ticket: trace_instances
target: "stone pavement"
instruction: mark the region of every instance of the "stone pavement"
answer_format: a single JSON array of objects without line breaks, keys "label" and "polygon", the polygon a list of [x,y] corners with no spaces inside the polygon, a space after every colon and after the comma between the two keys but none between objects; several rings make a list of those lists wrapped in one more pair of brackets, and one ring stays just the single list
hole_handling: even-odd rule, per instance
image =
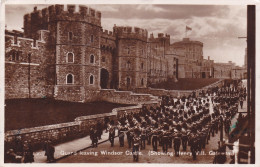
[{"label": "stone pavement", "polygon": [[[55,147],[55,151],[54,158],[57,160],[73,154],[81,150],[86,149],[91,147],[92,142],[90,138],[90,136],[87,136],[82,138],[73,140],[71,141],[56,145]],[[34,157],[35,163],[45,163],[47,162],[47,158],[45,155],[45,151],[39,150],[41,151],[34,152]],[[106,134],[104,130],[101,138],[103,138],[97,142],[100,143],[98,144],[108,141],[108,135],[109,137],[108,131]],[[117,132],[116,133],[117,135]]]}]

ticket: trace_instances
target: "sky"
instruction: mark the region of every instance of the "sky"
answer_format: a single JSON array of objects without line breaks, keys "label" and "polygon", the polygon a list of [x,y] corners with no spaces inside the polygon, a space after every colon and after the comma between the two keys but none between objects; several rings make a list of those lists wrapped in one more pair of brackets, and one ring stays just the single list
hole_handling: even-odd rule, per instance
[{"label": "sky", "polygon": [[[172,43],[182,40],[185,36],[185,28],[187,26],[193,29],[186,34],[189,39],[203,42],[203,55],[205,59],[209,57],[216,62],[226,62],[231,61],[242,67],[244,63],[244,59],[246,44],[246,39],[238,39],[238,37],[245,37],[247,33],[246,31],[247,17],[247,7],[244,5],[229,6],[219,5],[175,5],[171,4],[169,5],[151,4],[131,5],[127,4],[119,5],[108,4],[108,5],[103,4],[99,5],[86,5],[102,12],[102,16],[101,23],[103,28],[112,31],[115,23],[118,26],[134,26],[147,29],[149,34],[153,33],[156,38],[158,33],[168,33],[171,37],[171,43]],[[8,29],[22,30],[23,24],[23,17],[25,14],[33,11],[34,6],[37,6],[37,9],[41,9],[47,7],[47,5],[38,5],[6,5],[5,13],[7,30]]]}]

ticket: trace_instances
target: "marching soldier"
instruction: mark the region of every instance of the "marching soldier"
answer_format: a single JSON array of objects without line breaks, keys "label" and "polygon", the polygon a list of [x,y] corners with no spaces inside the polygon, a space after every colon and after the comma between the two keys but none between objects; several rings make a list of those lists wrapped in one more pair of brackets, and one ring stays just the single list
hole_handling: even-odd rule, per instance
[{"label": "marching soldier", "polygon": [[184,124],[183,125],[184,128],[182,128],[182,135],[181,139],[182,141],[183,151],[186,151],[188,138],[186,129],[187,127],[186,123]]},{"label": "marching soldier", "polygon": [[133,139],[134,133],[131,127],[128,127],[128,130],[126,134],[127,135],[128,147],[131,148],[132,146]]},{"label": "marching soldier", "polygon": [[137,131],[139,131],[135,129],[133,140],[133,160],[137,162],[139,158],[139,152],[140,138]]},{"label": "marching soldier", "polygon": [[97,147],[98,143],[98,133],[97,129],[94,129],[93,135],[92,146],[93,147]]},{"label": "marching soldier", "polygon": [[124,147],[124,127],[120,125],[119,124],[118,131],[118,135],[119,139],[120,147]]},{"label": "marching soldier", "polygon": [[146,129],[144,123],[143,126],[141,129],[141,149],[145,149],[145,145],[146,135]]},{"label": "marching soldier", "polygon": [[163,152],[167,153],[168,149],[168,136],[169,138],[167,131],[168,130],[163,130],[162,133],[162,142]]},{"label": "marching soldier", "polygon": [[173,139],[174,143],[175,156],[179,156],[180,147],[181,141],[181,133],[180,132],[176,132],[174,135],[174,141]]},{"label": "marching soldier", "polygon": [[147,144],[147,145],[151,145],[151,141],[152,135],[150,126],[148,125],[146,130]]},{"label": "marching soldier", "polygon": [[112,120],[109,126],[108,125],[109,131],[109,140],[111,144],[111,147],[115,146],[114,145],[115,131],[114,123]]},{"label": "marching soldier", "polygon": [[193,159],[194,160],[196,160],[196,154],[198,147],[198,142],[197,138],[196,131],[195,127],[193,127],[192,132],[189,137],[190,149],[192,153]]},{"label": "marching soldier", "polygon": [[152,131],[152,141],[153,151],[157,151],[157,145],[158,137],[159,133],[157,127],[158,129],[158,124],[155,124],[155,126]]}]

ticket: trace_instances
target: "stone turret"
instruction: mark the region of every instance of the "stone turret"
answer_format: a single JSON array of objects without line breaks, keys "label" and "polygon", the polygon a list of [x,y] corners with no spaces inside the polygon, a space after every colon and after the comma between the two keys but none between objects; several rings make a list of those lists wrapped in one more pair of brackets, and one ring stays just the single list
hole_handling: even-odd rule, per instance
[{"label": "stone turret", "polygon": [[51,22],[64,21],[78,21],[83,22],[101,27],[101,12],[93,9],[86,6],[80,5],[53,5],[48,7],[41,10],[37,10],[37,7],[34,8],[34,11],[28,14],[24,15],[24,26],[25,36],[28,37],[34,37],[37,31],[42,29],[46,30],[50,30],[50,28]]},{"label": "stone turret", "polygon": [[147,42],[148,33],[146,29],[142,29],[138,27],[122,26],[116,26],[116,24],[113,28],[113,31],[117,38],[121,38],[136,39],[141,40]]}]

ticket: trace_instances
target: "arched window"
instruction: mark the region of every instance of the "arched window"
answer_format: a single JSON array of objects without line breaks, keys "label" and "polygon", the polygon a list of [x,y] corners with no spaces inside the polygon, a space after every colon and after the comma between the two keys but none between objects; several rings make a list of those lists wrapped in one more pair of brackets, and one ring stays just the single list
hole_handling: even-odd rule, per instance
[{"label": "arched window", "polygon": [[68,32],[68,39],[71,40],[73,39],[73,33],[72,32]]},{"label": "arched window", "polygon": [[69,63],[73,63],[74,61],[74,54],[71,52],[70,51],[67,55],[67,62]]},{"label": "arched window", "polygon": [[131,62],[129,61],[128,60],[126,66],[129,70],[131,67]]},{"label": "arched window", "polygon": [[144,85],[144,81],[142,77],[141,82],[142,87]]},{"label": "arched window", "polygon": [[92,75],[90,75],[89,83],[92,85],[93,83],[94,85],[94,76]]},{"label": "arched window", "polygon": [[131,79],[128,77],[127,76],[126,81],[127,89],[129,89],[131,84]]},{"label": "arched window", "polygon": [[95,36],[91,35],[91,43],[95,42],[94,41],[94,37]]},{"label": "arched window", "polygon": [[93,64],[94,62],[94,55],[92,53],[90,56],[90,63]]},{"label": "arched window", "polygon": [[73,84],[73,75],[72,74],[68,74],[66,78],[66,83],[69,84]]},{"label": "arched window", "polygon": [[144,66],[142,62],[141,64],[141,68],[143,71]]},{"label": "arched window", "polygon": [[127,51],[129,55],[130,53],[130,48],[127,48]]},{"label": "arched window", "polygon": [[19,51],[17,52],[16,53],[16,61],[19,61],[19,59],[21,52]]},{"label": "arched window", "polygon": [[16,53],[17,52],[13,51],[11,57],[12,55],[11,60],[14,61],[16,60]]}]

